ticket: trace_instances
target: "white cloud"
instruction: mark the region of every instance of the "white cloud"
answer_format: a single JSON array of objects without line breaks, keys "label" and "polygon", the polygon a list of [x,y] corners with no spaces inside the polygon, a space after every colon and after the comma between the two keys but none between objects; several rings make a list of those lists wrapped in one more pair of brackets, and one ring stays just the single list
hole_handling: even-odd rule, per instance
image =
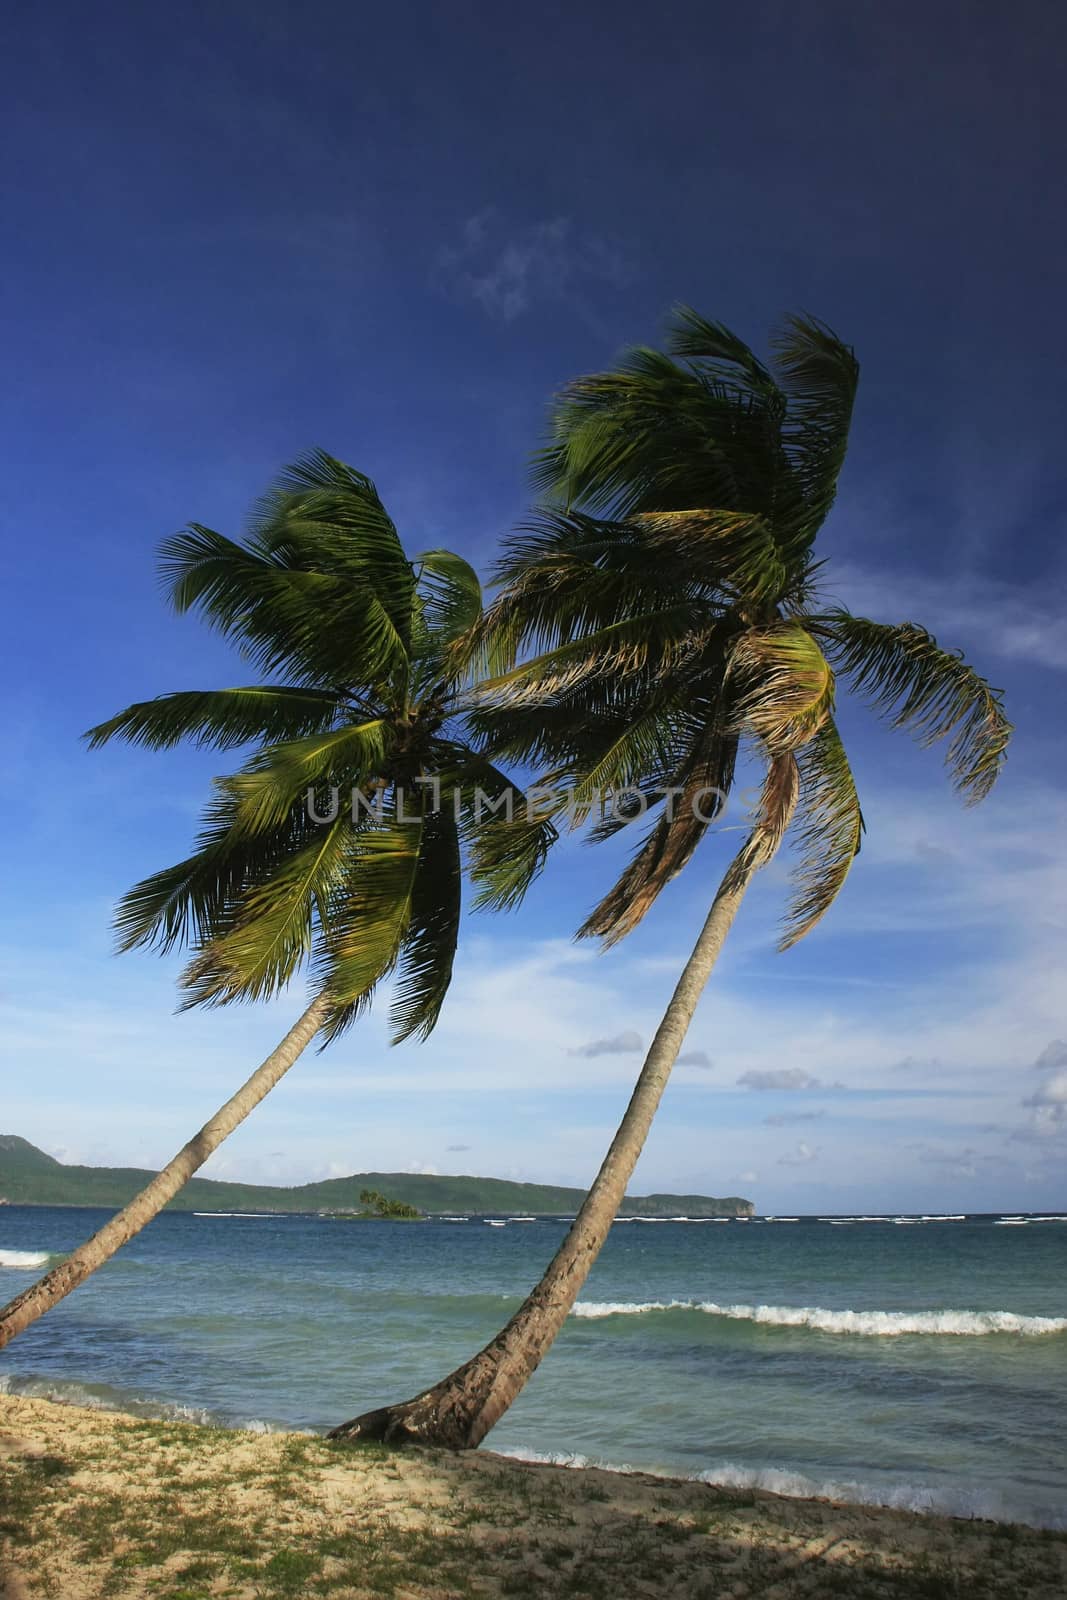
[{"label": "white cloud", "polygon": [[684,1052],[677,1057],[676,1065],[694,1067],[709,1070],[714,1066],[710,1057],[702,1050],[697,1049]]},{"label": "white cloud", "polygon": [[493,319],[510,323],[537,303],[559,301],[583,286],[624,285],[633,272],[621,248],[603,237],[575,227],[567,217],[555,217],[507,231],[491,209],[466,219],[457,242],[440,251],[437,266],[442,283],[454,294],[473,300]]},{"label": "white cloud", "polygon": [[1042,1084],[1036,1092],[1022,1101],[1025,1107],[1033,1108],[1035,1112],[1034,1125],[1044,1132],[1051,1133],[1062,1128],[1067,1132],[1067,1071],[1056,1072]]},{"label": "white cloud", "polygon": [[820,1080],[799,1068],[788,1069],[749,1069],[736,1079],[738,1086],[745,1087],[758,1091],[786,1091],[790,1092],[806,1090],[822,1087]]}]

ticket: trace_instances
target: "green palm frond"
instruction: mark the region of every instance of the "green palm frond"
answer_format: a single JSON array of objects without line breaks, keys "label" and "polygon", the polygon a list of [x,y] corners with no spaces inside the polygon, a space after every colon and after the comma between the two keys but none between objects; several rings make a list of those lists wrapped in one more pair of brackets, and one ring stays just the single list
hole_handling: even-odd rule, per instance
[{"label": "green palm frond", "polygon": [[400,954],[390,1012],[394,1044],[414,1036],[425,1039],[433,1031],[449,988],[458,940],[462,899],[462,868],[459,825],[448,797],[440,809],[426,814],[422,827],[410,909],[410,918]]},{"label": "green palm frond", "polygon": [[508,671],[526,651],[541,652],[562,646],[578,636],[611,625],[701,591],[686,554],[673,554],[664,546],[653,552],[647,534],[631,524],[611,524],[577,513],[549,511],[540,512],[506,541],[505,552],[494,573],[503,590],[464,643],[464,664],[481,675],[494,678]]},{"label": "green palm frond", "polygon": [[738,372],[749,385],[778,400],[779,411],[784,409],[784,401],[770,372],[745,342],[722,324],[709,321],[687,305],[679,304],[673,308],[666,341],[667,350],[672,355],[701,363],[705,370],[713,368],[724,378],[736,380]]},{"label": "green palm frond", "polygon": [[792,574],[783,559],[770,525],[764,517],[711,509],[684,509],[633,514],[632,524],[647,533],[650,558],[655,562],[667,552],[688,564],[693,578],[707,584],[712,590],[744,598],[749,604],[772,603],[789,590]]},{"label": "green palm frond", "polygon": [[[718,700],[723,677],[723,661],[738,633],[735,622],[717,628],[703,647],[680,659],[672,668],[652,667],[618,676],[592,675],[575,681],[549,701],[517,704],[475,700],[467,714],[468,725],[488,749],[535,769],[562,772],[564,781],[578,782],[597,764],[623,760],[627,730],[641,725],[650,757],[658,746],[665,754],[650,776],[665,784],[684,759],[694,740],[701,735],[708,717],[724,715]],[[634,772],[626,772],[626,783],[636,782]],[[605,787],[622,780],[621,770],[618,779],[605,779]]]},{"label": "green palm frond", "polygon": [[398,534],[371,479],[323,451],[315,449],[283,471],[275,494],[262,503],[252,527],[256,542],[292,567],[308,566],[344,581],[372,587],[408,648],[416,576]]},{"label": "green palm frond", "polygon": [[367,583],[306,567],[289,566],[255,548],[244,546],[197,523],[163,542],[159,570],[177,611],[196,608],[222,635],[240,641],[244,654],[266,672],[293,672],[303,683],[332,686],[342,681],[372,682],[387,676],[407,660],[407,643],[376,591]]},{"label": "green palm frond", "polygon": [[864,826],[857,790],[841,737],[832,719],[827,719],[813,739],[797,752],[800,780],[796,843],[800,861],[793,872],[794,891],[780,948],[787,949],[804,937],[825,914],[841,891],[855,856],[859,853]]},{"label": "green palm frond", "polygon": [[405,662],[410,648],[416,576],[371,479],[318,450],[290,467],[256,509],[246,543],[237,542],[195,523],[162,545],[161,575],[172,602],[180,612],[196,607],[215,628],[243,643],[246,653],[272,671],[284,668],[311,682],[367,682],[389,675]]},{"label": "green palm frond", "polygon": [[565,807],[565,797],[560,789],[554,787],[551,800],[516,786],[502,770],[486,757],[469,752],[462,766],[444,772],[443,783],[458,796],[460,835],[470,855],[469,872],[477,891],[474,909],[510,910],[517,906],[542,870],[559,833],[554,819]]},{"label": "green palm frond", "polygon": [[607,742],[576,738],[578,756],[571,788],[571,804],[576,822],[584,821],[602,795],[640,788],[650,777],[669,771],[676,748],[676,729],[673,721],[653,698],[650,704],[634,710],[634,714],[609,725]]},{"label": "green palm frond", "polygon": [[315,905],[326,903],[342,879],[355,834],[351,820],[342,809],[331,823],[318,827],[305,845],[285,857],[269,875],[259,875],[231,910],[228,927],[213,930],[181,976],[185,996],[182,1009],[203,1004],[225,1004],[239,999],[256,1000],[268,998],[282,989],[312,952]]},{"label": "green palm frond", "polygon": [[323,934],[314,960],[317,980],[334,1001],[334,1011],[324,1030],[325,1042],[331,1042],[348,1026],[375,986],[395,966],[410,927],[424,822],[422,817],[403,822],[395,817],[357,837],[350,837],[346,871],[323,900],[320,916]]},{"label": "green palm frond", "polygon": [[293,811],[273,835],[252,839],[235,831],[236,806],[231,796],[218,786],[207,808],[194,855],[137,883],[120,901],[113,916],[119,951],[148,946],[164,953],[172,949],[203,944],[232,921],[232,911],[246,890],[306,843],[315,829],[304,811]]},{"label": "green palm frond", "polygon": [[430,635],[438,647],[450,646],[476,626],[482,615],[483,600],[481,583],[473,567],[461,557],[448,550],[439,549],[424,552],[414,559],[419,573],[418,588],[422,604],[423,616]]},{"label": "green palm frond", "polygon": [[740,368],[732,380],[715,371],[680,365],[661,352],[642,347],[630,351],[615,370],[580,378],[566,387],[553,412],[551,441],[535,461],[534,476],[537,487],[567,504],[583,503],[588,510],[623,519],[635,512],[710,507],[766,515],[773,512],[775,484],[785,461],[778,438],[776,393],[754,385]]},{"label": "green palm frond", "polygon": [[917,624],[883,625],[839,610],[811,621],[810,626],[825,639],[828,653],[853,690],[899,727],[913,732],[924,746],[947,740],[946,762],[956,788],[970,804],[989,794],[1003,766],[1013,729],[1005,714],[1000,691],[992,688],[961,656],[939,647],[933,636]]},{"label": "green palm frond", "polygon": [[308,688],[263,685],[207,691],[181,691],[134,704],[110,719],[88,730],[84,736],[92,750],[117,737],[150,749],[169,748],[188,738],[198,746],[227,749],[258,739],[275,740],[292,739],[328,728],[338,713],[337,695]]},{"label": "green palm frond", "polygon": [[777,525],[789,554],[798,555],[810,545],[834,503],[838,478],[844,463],[859,376],[859,365],[851,348],[843,343],[830,328],[812,317],[790,317],[774,341],[775,364],[787,402],[782,436],[802,501],[790,503],[785,516],[779,515]]},{"label": "green palm frond", "polygon": [[234,828],[251,836],[280,828],[291,811],[305,802],[308,790],[334,784],[345,789],[346,803],[350,803],[350,789],[367,785],[381,772],[395,735],[385,719],[381,717],[358,723],[350,723],[321,734],[262,748],[241,771],[222,781],[236,803]]},{"label": "green palm frond", "polygon": [[657,610],[624,617],[552,650],[545,651],[479,686],[479,695],[497,704],[516,705],[552,700],[593,676],[624,676],[650,668],[657,672],[666,672],[680,655],[689,653],[707,640],[708,616],[696,602],[684,600]]}]

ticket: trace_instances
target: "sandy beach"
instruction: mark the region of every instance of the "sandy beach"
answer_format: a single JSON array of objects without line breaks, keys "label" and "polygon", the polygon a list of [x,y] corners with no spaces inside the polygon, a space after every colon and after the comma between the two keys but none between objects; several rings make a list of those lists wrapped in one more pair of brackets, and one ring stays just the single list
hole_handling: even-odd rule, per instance
[{"label": "sandy beach", "polygon": [[467,1455],[344,1448],[307,1435],[240,1433],[182,1424],[147,1422],[118,1414],[0,1396],[0,1536],[3,1542],[3,1600],[104,1600],[206,1600],[304,1596],[452,1600],[468,1596],[679,1597],[683,1600],[789,1600],[799,1596],[886,1597],[1060,1600],[1067,1588],[1067,1536],[990,1522],[966,1521],[704,1486],[680,1480],[524,1463],[483,1451]]}]

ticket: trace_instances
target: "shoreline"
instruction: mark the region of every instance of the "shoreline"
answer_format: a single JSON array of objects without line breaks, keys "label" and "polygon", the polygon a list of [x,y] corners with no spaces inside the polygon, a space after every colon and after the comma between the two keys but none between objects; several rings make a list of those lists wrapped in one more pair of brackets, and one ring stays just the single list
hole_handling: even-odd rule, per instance
[{"label": "shoreline", "polygon": [[587,1466],[562,1466],[493,1454],[342,1446],[305,1434],[239,1432],[189,1423],[146,1421],[125,1414],[0,1393],[0,1536],[4,1553],[2,1600],[159,1598],[163,1600],[258,1600],[318,1594],[337,1600],[394,1595],[399,1600],[449,1600],[501,1596],[734,1600],[774,1593],[775,1600],[839,1595],[844,1600],[920,1600],[968,1591],[974,1600],[1057,1600],[1067,1589],[1067,1534],[830,1500],[786,1497],[758,1488],[726,1489],[695,1481]]},{"label": "shoreline", "polygon": [[[579,1472],[589,1469],[620,1477],[644,1477],[663,1482],[691,1483],[734,1494],[752,1491],[787,1500],[825,1502],[873,1510],[898,1511],[922,1517],[1016,1526],[1040,1535],[1053,1532],[1067,1538],[1067,1503],[1062,1506],[1008,1503],[1002,1493],[970,1481],[941,1482],[905,1481],[895,1477],[879,1480],[877,1466],[858,1470],[854,1477],[841,1472],[814,1477],[792,1464],[754,1464],[725,1459],[692,1472],[658,1461],[617,1459],[565,1449],[546,1449],[518,1444],[491,1451],[503,1459]],[[0,1401],[22,1399],[148,1423],[188,1425],[215,1433],[326,1439],[328,1427],[254,1415],[213,1411],[205,1405],[175,1399],[147,1398],[104,1382],[95,1383],[0,1372]]]}]

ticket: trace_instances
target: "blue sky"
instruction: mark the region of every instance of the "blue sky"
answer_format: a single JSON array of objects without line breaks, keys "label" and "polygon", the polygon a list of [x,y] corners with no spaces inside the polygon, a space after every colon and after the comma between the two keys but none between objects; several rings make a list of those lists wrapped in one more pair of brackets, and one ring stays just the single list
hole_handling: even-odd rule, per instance
[{"label": "blue sky", "polygon": [[[318,443],[374,477],[411,550],[446,543],[484,568],[527,502],[526,467],[554,387],[658,332],[671,302],[684,299],[761,345],[783,311],[813,310],[854,344],[864,367],[851,454],[824,543],[836,596],[878,618],[922,620],[1005,688],[1018,732],[1006,779],[980,811],[962,811],[948,792],[939,760],[850,706],[843,716],[869,819],[868,844],[831,919],[790,955],[773,954],[782,876],[768,873],[743,912],[637,1172],[637,1188],[746,1192],[765,1210],[1060,1208],[1067,1133],[1062,712],[1065,681],[1062,265],[1067,234],[1060,194],[1062,21],[1045,5],[673,5],[356,7],[233,0],[218,7],[25,7],[9,32],[5,95],[4,476],[6,685],[1,1125],[71,1160],[163,1161],[273,1043],[301,1005],[297,992],[267,1007],[173,1017],[175,962],[110,954],[109,907],[130,882],[185,853],[216,757],[82,748],[81,730],[130,701],[174,688],[245,682],[245,669],[219,641],[162,607],[153,570],[157,541],[192,518],[231,532],[280,464]],[[376,1167],[471,1171],[584,1184],[596,1169],[650,1036],[735,834],[709,842],[632,939],[607,956],[570,941],[614,861],[568,844],[517,917],[470,920],[450,1004],[431,1043],[389,1051],[377,1017],[301,1065],[209,1166],[217,1175],[291,1181]]]}]

